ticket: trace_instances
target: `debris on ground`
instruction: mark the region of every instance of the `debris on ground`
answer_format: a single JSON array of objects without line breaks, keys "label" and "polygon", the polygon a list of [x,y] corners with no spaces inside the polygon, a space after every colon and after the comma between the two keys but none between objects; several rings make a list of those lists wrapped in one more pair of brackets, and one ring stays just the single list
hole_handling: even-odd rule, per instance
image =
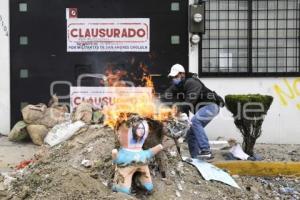
[{"label": "debris on ground", "polygon": [[29,164],[33,162],[33,160],[25,160],[21,162],[16,166],[17,171],[18,170],[23,169],[24,168],[29,165]]},{"label": "debris on ground", "polygon": [[29,136],[29,135],[26,129],[27,124],[23,121],[20,121],[16,123],[8,135],[9,140],[12,141],[16,142],[24,140],[28,138]]},{"label": "debris on ground", "polygon": [[[133,196],[115,193],[111,191],[112,180],[114,172],[112,166],[111,150],[115,147],[115,141],[113,129],[106,127],[97,127],[90,125],[87,130],[77,134],[69,140],[51,148],[43,148],[36,155],[37,161],[29,165],[22,170],[11,174],[11,178],[10,188],[0,192],[0,197],[4,199],[115,199],[166,199],[262,199],[300,199],[300,178],[294,177],[260,177],[232,176],[242,189],[236,189],[218,182],[212,182],[203,180],[197,170],[192,166],[183,162],[177,157],[171,156],[170,152],[177,151],[175,146],[166,152],[166,160],[168,167],[167,171],[168,175],[167,178],[163,178],[154,160],[149,166],[154,184],[154,190],[152,194],[147,195],[136,190]],[[257,145],[257,152],[268,159],[270,158],[268,149],[278,149],[278,145],[263,145]],[[92,166],[87,168],[81,164],[83,160],[88,160],[93,162]],[[187,155],[188,149],[184,142],[181,149],[183,154]],[[288,149],[300,152],[300,146],[293,145],[292,149],[289,145]],[[0,185],[3,184],[3,176],[0,176]],[[280,152],[286,150],[284,147]],[[280,159],[280,156],[274,159]]]},{"label": "debris on ground", "polygon": [[[113,181],[115,176],[115,169],[113,165],[112,150],[120,148],[120,141],[112,128],[103,125],[104,117],[100,110],[96,110],[87,104],[83,104],[81,108],[75,110],[70,117],[65,108],[58,106],[57,99],[53,97],[48,106],[42,104],[26,106],[22,111],[24,121],[16,125],[16,132],[23,137],[25,132],[36,145],[42,145],[32,160],[26,160],[18,165],[16,171],[0,174],[0,199],[10,199],[14,200],[25,199],[124,199],[158,199],[162,200],[166,199],[300,199],[300,179],[296,177],[265,177],[233,176],[234,180],[241,189],[234,188],[216,181],[207,181],[203,179],[197,169],[189,164],[182,161],[181,155],[188,155],[188,148],[186,143],[178,142],[177,138],[182,140],[188,127],[184,125],[184,120],[180,121],[173,120],[166,124],[148,118],[149,128],[149,134],[143,148],[149,149],[161,143],[167,147],[147,163],[154,187],[153,191],[148,193],[139,189],[138,181],[133,175],[132,195],[112,192]],[[287,146],[256,144],[256,151],[264,160],[277,161],[300,161],[300,145]],[[224,149],[217,146],[215,153],[217,159],[224,159],[223,154],[229,150],[230,146]],[[59,120],[53,119],[49,112],[58,113]],[[215,142],[216,145],[227,146],[226,142]],[[49,146],[43,145],[44,140]],[[52,119],[45,120],[48,116]]]},{"label": "debris on ground", "polygon": [[40,146],[44,144],[44,139],[47,135],[48,134],[48,130],[46,126],[42,125],[28,125],[27,128],[27,130],[33,143]]},{"label": "debris on ground", "polygon": [[68,110],[66,106],[60,106],[58,102],[58,98],[54,95],[51,99],[49,103],[49,107],[42,103],[35,105],[27,105],[21,110],[23,121],[17,122],[11,131],[8,136],[11,141],[19,142],[24,140],[31,137],[32,142],[37,145],[44,145],[44,139],[49,131],[56,125],[68,121],[69,116],[68,114]]},{"label": "debris on ground", "polygon": [[81,165],[85,166],[84,167],[88,168],[92,167],[93,163],[92,161],[88,160],[84,160],[86,159],[82,160]]},{"label": "debris on ground", "polygon": [[206,180],[210,180],[217,181],[221,182],[236,188],[240,189],[240,188],[233,178],[227,173],[211,164],[201,160],[192,158],[183,157],[183,160],[188,163],[196,167],[196,168],[200,173],[202,177]]},{"label": "debris on ground", "polygon": [[77,106],[73,113],[72,117],[72,121],[82,121],[87,124],[90,124],[93,118],[93,108],[92,104],[91,104],[87,102],[82,102],[81,104]]},{"label": "debris on ground", "polygon": [[232,155],[234,158],[242,160],[247,160],[251,157],[249,155],[244,152],[240,144],[239,144],[234,140],[232,139],[228,141],[228,142],[231,147],[229,151]]},{"label": "debris on ground", "polygon": [[85,126],[85,123],[81,121],[77,121],[73,123],[70,121],[66,122],[61,124],[59,124],[52,128],[52,129],[47,135],[44,140],[45,142],[51,146],[54,146],[61,143],[62,142],[67,140],[70,138],[78,131],[83,127]]}]

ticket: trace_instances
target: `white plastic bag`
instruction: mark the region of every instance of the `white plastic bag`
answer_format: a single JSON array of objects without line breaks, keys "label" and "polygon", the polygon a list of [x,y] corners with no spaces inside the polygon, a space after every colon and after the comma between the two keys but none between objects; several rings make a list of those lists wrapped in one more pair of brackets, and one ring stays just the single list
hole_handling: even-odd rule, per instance
[{"label": "white plastic bag", "polygon": [[239,144],[237,144],[230,149],[230,153],[232,153],[234,157],[242,160],[247,160],[249,157],[249,155],[244,152],[242,148]]},{"label": "white plastic bag", "polygon": [[71,137],[81,128],[85,125],[85,123],[81,121],[77,121],[73,123],[69,121],[61,124],[59,124],[53,127],[49,133],[47,135],[43,141],[51,146],[54,146],[62,142],[67,140]]}]

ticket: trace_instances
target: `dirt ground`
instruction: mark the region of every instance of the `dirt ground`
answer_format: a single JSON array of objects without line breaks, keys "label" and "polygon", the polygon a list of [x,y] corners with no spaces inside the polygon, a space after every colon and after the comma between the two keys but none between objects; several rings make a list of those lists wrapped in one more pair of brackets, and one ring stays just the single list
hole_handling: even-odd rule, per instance
[{"label": "dirt ground", "polygon": [[8,137],[0,135],[0,172],[5,172],[9,171],[21,161],[31,159],[36,151],[40,148],[39,147],[35,145],[30,141],[20,142],[21,143],[9,142]]},{"label": "dirt ground", "polygon": [[[5,175],[0,176],[0,199],[8,199],[17,200],[24,199],[28,200],[53,199],[76,200],[82,199],[86,200],[103,199],[148,199],[152,200],[187,199],[277,199],[300,199],[300,179],[295,177],[275,177],[271,178],[259,177],[232,176],[242,189],[236,189],[218,182],[205,181],[194,167],[181,161],[174,153],[177,149],[173,148],[167,151],[168,161],[168,178],[163,180],[154,161],[150,166],[155,189],[152,194],[146,195],[140,191],[131,196],[111,192],[110,186],[113,174],[111,156],[111,151],[114,147],[115,143],[112,130],[105,127],[94,126],[85,131],[83,131],[70,140],[50,149],[47,146],[41,147],[36,156],[38,160],[23,170],[14,172],[10,175],[14,179],[9,186],[5,185]],[[262,156],[265,160],[276,161],[300,161],[300,145],[276,145],[258,144],[256,147],[256,153]],[[81,165],[82,160],[92,160],[92,166],[88,168]],[[184,154],[187,155],[187,146],[185,143],[182,148]]]}]

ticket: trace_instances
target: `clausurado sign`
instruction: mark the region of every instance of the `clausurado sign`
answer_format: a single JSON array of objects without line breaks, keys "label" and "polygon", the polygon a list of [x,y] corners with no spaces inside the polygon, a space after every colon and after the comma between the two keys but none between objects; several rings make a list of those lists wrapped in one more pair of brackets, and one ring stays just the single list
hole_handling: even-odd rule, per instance
[{"label": "clausurado sign", "polygon": [[149,18],[67,18],[67,51],[70,52],[150,52],[150,22]]},{"label": "clausurado sign", "polygon": [[86,101],[92,103],[94,107],[98,108],[109,107],[113,108],[117,106],[123,105],[124,107],[131,106],[139,105],[141,103],[152,102],[152,88],[144,87],[70,87],[70,100],[71,110],[77,107],[81,102]]}]

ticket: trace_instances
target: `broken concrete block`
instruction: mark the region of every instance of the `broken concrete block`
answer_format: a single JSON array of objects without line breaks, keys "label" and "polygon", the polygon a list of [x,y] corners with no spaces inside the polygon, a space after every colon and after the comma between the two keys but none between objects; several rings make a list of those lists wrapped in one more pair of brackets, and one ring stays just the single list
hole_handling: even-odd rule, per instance
[{"label": "broken concrete block", "polygon": [[90,168],[93,164],[94,163],[90,160],[88,160],[84,159],[83,161],[82,159],[81,165],[82,165],[87,168]]}]

